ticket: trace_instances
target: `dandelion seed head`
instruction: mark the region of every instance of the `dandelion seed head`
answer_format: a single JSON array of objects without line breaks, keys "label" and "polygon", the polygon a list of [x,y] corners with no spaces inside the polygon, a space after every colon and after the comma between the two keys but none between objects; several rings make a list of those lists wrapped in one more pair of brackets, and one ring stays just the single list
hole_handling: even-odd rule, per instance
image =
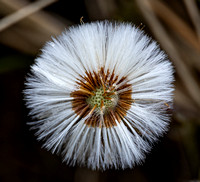
[{"label": "dandelion seed head", "polygon": [[44,147],[63,156],[63,161],[70,165],[77,165],[86,166],[92,169],[100,169],[105,170],[109,168],[131,168],[145,159],[145,155],[151,148],[152,143],[167,130],[170,119],[167,106],[172,103],[173,97],[173,68],[167,57],[163,51],[161,51],[157,43],[147,36],[140,30],[132,25],[127,23],[111,23],[107,21],[102,22],[86,23],[68,29],[60,36],[45,45],[40,56],[35,60],[35,64],[31,68],[31,73],[26,82],[25,97],[30,113],[33,117],[34,121],[30,123],[33,129],[37,129],[38,140],[44,140]]},{"label": "dandelion seed head", "polygon": [[[91,106],[89,107],[95,107],[93,106],[97,105],[97,108],[100,109],[101,109],[104,105],[106,110],[107,109],[111,108],[111,109],[115,107],[117,103],[118,97],[114,92],[111,92],[111,94],[107,94],[106,90],[105,93],[102,87],[99,88],[97,88],[96,91],[92,92],[96,95],[91,95],[91,96],[87,98],[86,102]],[[108,93],[110,93],[109,91]]]}]

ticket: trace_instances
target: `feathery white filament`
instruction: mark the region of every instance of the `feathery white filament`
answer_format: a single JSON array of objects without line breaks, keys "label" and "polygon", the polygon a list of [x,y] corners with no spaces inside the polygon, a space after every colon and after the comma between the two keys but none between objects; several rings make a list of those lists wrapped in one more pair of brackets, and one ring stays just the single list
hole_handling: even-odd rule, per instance
[{"label": "feathery white filament", "polygon": [[[42,51],[42,54],[36,59],[35,64],[31,67],[32,75],[27,78],[25,93],[25,98],[31,114],[35,121],[31,123],[33,128],[37,130],[38,140],[45,140],[44,146],[53,152],[61,153],[65,162],[72,165],[79,164],[93,169],[124,168],[131,168],[145,159],[145,152],[149,151],[151,147],[151,143],[166,131],[169,121],[166,103],[172,103],[173,81],[173,69],[165,54],[152,39],[146,36],[142,31],[128,23],[112,23],[105,21],[85,24],[70,28],[57,38],[46,44]],[[77,82],[87,76],[86,73],[98,73],[101,68],[106,71],[114,72],[117,77],[116,82],[110,87],[115,89],[112,93],[119,94],[112,105],[113,97],[109,96],[102,96],[105,102],[110,97],[112,107],[104,109],[107,105],[101,106],[98,101],[99,112],[96,112],[95,100],[87,103],[90,108],[90,102],[92,102],[92,106],[90,114],[83,116],[77,113],[73,108],[73,100],[76,99],[70,95],[81,87]],[[116,105],[124,114],[122,118],[113,120],[116,124],[110,127],[105,126],[106,122],[104,116],[105,112],[110,112]],[[124,107],[118,105],[118,99],[120,103],[120,94],[124,93],[131,89],[131,102],[127,101],[130,106],[126,111]],[[103,124],[95,127],[86,124],[92,115]],[[126,83],[132,87],[127,87],[117,90]],[[127,78],[120,83],[118,83],[122,78]],[[111,79],[111,74],[108,74],[108,80]],[[109,88],[106,90],[109,95]],[[85,111],[82,108],[80,112]]]}]

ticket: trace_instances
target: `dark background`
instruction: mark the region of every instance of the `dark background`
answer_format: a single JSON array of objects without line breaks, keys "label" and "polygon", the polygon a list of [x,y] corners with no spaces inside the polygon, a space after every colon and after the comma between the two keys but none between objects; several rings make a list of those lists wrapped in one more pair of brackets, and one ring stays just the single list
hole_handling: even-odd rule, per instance
[{"label": "dark background", "polygon": [[[195,182],[200,180],[200,101],[199,77],[200,72],[200,41],[199,26],[200,28],[199,13],[194,17],[192,14],[199,11],[199,1],[192,0],[187,2],[179,0],[175,1],[171,0],[153,1],[139,0],[60,0],[14,24],[1,31],[0,32],[0,131],[0,181],[67,181],[102,182],[106,181],[127,182],[135,181],[144,182],[166,181]],[[175,67],[176,73],[174,107],[170,108],[173,115],[169,131],[155,145],[151,151],[146,157],[145,163],[132,169],[122,170],[92,171],[86,168],[74,167],[70,167],[63,163],[61,157],[52,154],[41,147],[42,143],[37,141],[33,131],[30,131],[27,122],[31,121],[23,99],[23,93],[25,77],[43,45],[52,36],[59,35],[63,30],[71,25],[79,24],[82,16],[84,22],[88,22],[105,19],[131,22],[143,28],[146,33],[158,41],[163,49],[168,53],[170,59]],[[34,1],[18,0],[8,0],[6,1],[0,1],[0,18],[4,18],[8,15]],[[142,27],[139,23],[143,23]]]}]

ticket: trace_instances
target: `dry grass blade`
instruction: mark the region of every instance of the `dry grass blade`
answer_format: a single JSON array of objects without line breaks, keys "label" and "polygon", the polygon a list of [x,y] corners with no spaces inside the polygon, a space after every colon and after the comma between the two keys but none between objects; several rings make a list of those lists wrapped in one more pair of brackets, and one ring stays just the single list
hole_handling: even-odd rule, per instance
[{"label": "dry grass blade", "polygon": [[[198,51],[200,51],[200,45],[194,31],[180,18],[171,10],[161,1],[155,0],[157,1],[150,1],[151,3],[152,11],[154,11],[156,15],[157,15],[164,21],[176,32],[184,38],[187,42],[191,44],[191,46],[195,48]],[[187,1],[189,0],[185,0]]]},{"label": "dry grass blade", "polygon": [[[63,30],[66,26],[73,24],[73,23],[68,20],[63,18],[58,15],[53,15],[49,12],[48,11],[40,10],[23,19],[14,25],[1,32],[0,33],[0,43],[1,43],[18,50],[27,54],[31,54],[33,55],[38,54],[38,50],[43,46],[45,42],[51,38],[51,36],[59,35]],[[20,9],[27,6],[31,2],[27,0],[0,0],[0,10],[1,14],[5,17],[10,14]]]},{"label": "dry grass blade", "polygon": [[47,6],[51,4],[52,3],[56,2],[58,0],[44,0],[40,1],[37,1],[30,4],[20,9],[14,13],[10,15],[7,16],[0,21],[0,31],[1,31],[16,23],[26,17],[30,15]]},{"label": "dry grass blade", "polygon": [[190,71],[182,60],[171,39],[155,15],[154,12],[155,6],[153,10],[151,3],[149,2],[153,2],[155,3],[159,1],[138,0],[137,1],[138,5],[146,19],[149,23],[149,25],[163,47],[168,53],[169,55],[172,59],[176,67],[176,69],[185,86],[194,102],[200,107],[200,96],[199,98],[200,89],[197,83],[193,77]]},{"label": "dry grass blade", "polygon": [[186,6],[187,9],[192,21],[197,33],[199,42],[200,44],[200,15],[197,8],[196,9],[197,5],[196,5],[194,0],[184,0],[184,2]]}]

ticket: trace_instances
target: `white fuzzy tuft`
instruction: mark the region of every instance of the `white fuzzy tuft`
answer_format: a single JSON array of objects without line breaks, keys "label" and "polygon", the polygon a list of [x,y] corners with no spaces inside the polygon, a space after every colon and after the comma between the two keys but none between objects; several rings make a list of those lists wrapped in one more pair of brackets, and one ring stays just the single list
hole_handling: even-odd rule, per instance
[{"label": "white fuzzy tuft", "polygon": [[[165,54],[152,39],[148,37],[140,30],[130,24],[120,23],[112,23],[106,21],[102,22],[98,22],[72,27],[57,38],[46,44],[42,51],[42,54],[35,60],[35,64],[31,68],[32,75],[27,78],[25,93],[28,108],[35,121],[31,123],[33,128],[37,130],[38,140],[45,140],[44,147],[53,152],[61,153],[65,162],[71,165],[79,164],[94,169],[100,169],[105,170],[109,168],[132,168],[134,165],[143,161],[145,157],[145,152],[149,151],[153,142],[166,131],[169,121],[169,114],[165,111],[168,109],[167,104],[172,103],[173,87],[173,69]],[[132,85],[132,98],[134,101],[124,117],[120,123],[116,121],[117,125],[109,128],[103,127],[91,127],[85,124],[87,117],[82,118],[77,115],[72,108],[72,98],[69,94],[78,88],[76,81],[81,75],[85,77],[85,72],[97,72],[101,67],[112,72],[114,69],[119,78],[127,77],[128,83]],[[116,84],[116,88],[121,86]]]}]

